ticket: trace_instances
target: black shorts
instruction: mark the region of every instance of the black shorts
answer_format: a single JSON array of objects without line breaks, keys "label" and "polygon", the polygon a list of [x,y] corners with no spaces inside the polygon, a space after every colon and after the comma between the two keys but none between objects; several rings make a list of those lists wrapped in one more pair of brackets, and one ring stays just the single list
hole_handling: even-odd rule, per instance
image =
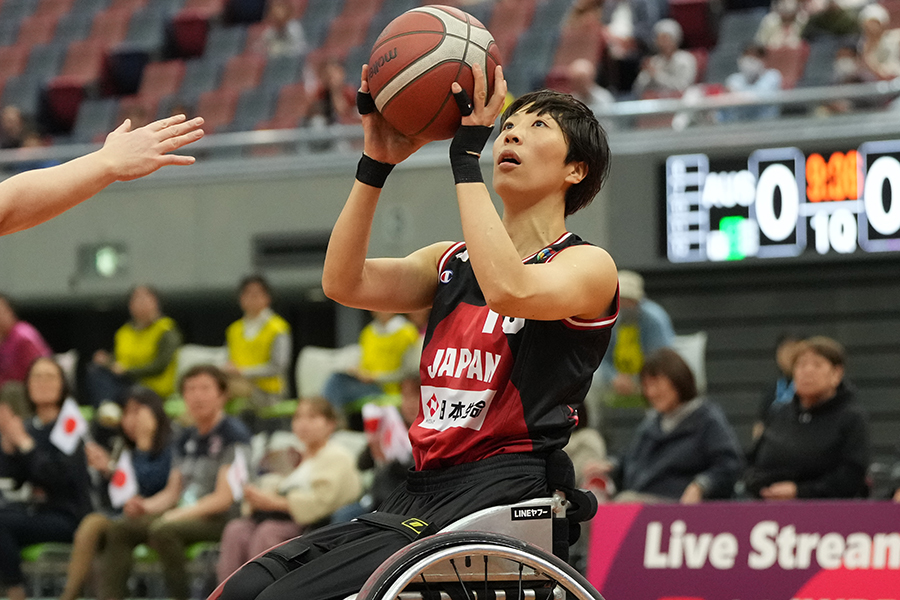
[{"label": "black shorts", "polygon": [[[270,550],[266,555],[245,565],[230,578],[223,588],[220,600],[339,600],[358,592],[367,579],[384,561],[411,541],[410,537],[395,529],[384,527],[361,519],[317,529]],[[430,525],[429,530],[438,530],[463,517],[482,509],[549,495],[545,459],[534,455],[512,454],[492,457],[478,462],[436,470],[409,472],[407,483],[396,490],[379,509],[379,513],[388,513],[421,520]]]}]

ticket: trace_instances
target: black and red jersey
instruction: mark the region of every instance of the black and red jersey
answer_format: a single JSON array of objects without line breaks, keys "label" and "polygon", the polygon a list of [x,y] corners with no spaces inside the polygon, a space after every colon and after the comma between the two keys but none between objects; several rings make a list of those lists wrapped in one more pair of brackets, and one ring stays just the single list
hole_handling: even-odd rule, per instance
[{"label": "black and red jersey", "polygon": [[[473,462],[494,455],[519,452],[546,452],[564,447],[577,420],[572,406],[582,402],[589,388],[593,374],[605,354],[616,315],[588,321],[572,318],[555,321],[542,321],[505,317],[489,310],[468,258],[465,242],[459,242],[446,251],[439,262],[439,282],[428,325],[420,367],[422,383],[420,412],[410,431],[416,468],[422,470]],[[569,247],[588,243],[568,232],[552,244],[523,260],[525,264],[546,263]]]}]

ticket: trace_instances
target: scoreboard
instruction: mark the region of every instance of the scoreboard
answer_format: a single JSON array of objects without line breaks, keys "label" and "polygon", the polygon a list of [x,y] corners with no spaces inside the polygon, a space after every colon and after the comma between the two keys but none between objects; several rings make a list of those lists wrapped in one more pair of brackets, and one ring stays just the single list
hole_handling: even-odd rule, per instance
[{"label": "scoreboard", "polygon": [[667,158],[665,166],[666,229],[665,238],[667,258],[674,263],[737,260],[756,258],[793,257],[806,253],[844,254],[900,251],[900,145],[899,141],[865,142],[856,149],[844,149],[806,154],[796,148],[759,149],[745,159],[712,159],[706,154],[675,155]]}]

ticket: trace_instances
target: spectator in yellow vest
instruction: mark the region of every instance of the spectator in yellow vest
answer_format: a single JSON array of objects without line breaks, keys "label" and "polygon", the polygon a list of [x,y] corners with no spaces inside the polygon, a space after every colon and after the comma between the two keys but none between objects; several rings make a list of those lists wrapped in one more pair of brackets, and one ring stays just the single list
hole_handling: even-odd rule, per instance
[{"label": "spectator in yellow vest", "polygon": [[[348,409],[355,402],[367,397],[384,394],[399,394],[405,354],[410,347],[419,340],[418,328],[403,316],[388,312],[372,311],[373,321],[363,328],[359,338],[360,360],[358,367],[347,372],[334,373],[326,382],[322,395],[338,408]],[[357,425],[351,420],[351,427]]]},{"label": "spectator in yellow vest", "polygon": [[96,352],[86,374],[89,397],[93,405],[97,406],[106,401],[121,403],[127,390],[135,383],[148,387],[164,398],[172,394],[175,386],[177,352],[182,343],[182,336],[174,320],[162,314],[157,291],[146,285],[138,285],[131,291],[128,307],[132,319],[118,329],[115,335],[113,354],[101,349]]},{"label": "spectator in yellow vest", "polygon": [[252,275],[242,279],[239,290],[239,301],[244,316],[226,329],[226,342],[230,361],[225,370],[229,375],[244,378],[252,385],[253,400],[258,404],[266,404],[285,397],[287,390],[286,374],[290,364],[292,352],[291,330],[288,322],[271,309],[271,287],[262,276]]}]

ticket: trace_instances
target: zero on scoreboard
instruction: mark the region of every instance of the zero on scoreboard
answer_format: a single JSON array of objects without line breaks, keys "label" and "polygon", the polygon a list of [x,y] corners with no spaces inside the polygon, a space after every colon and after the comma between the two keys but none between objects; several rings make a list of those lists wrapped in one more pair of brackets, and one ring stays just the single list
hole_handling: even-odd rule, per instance
[{"label": "zero on scoreboard", "polygon": [[859,250],[870,252],[900,251],[900,141],[865,142],[858,148],[806,155],[797,148],[762,149],[752,152],[745,163],[727,159],[712,161],[706,154],[670,155],[665,164],[666,200],[666,253],[671,262],[717,261],[796,256],[806,252],[850,254]]}]

